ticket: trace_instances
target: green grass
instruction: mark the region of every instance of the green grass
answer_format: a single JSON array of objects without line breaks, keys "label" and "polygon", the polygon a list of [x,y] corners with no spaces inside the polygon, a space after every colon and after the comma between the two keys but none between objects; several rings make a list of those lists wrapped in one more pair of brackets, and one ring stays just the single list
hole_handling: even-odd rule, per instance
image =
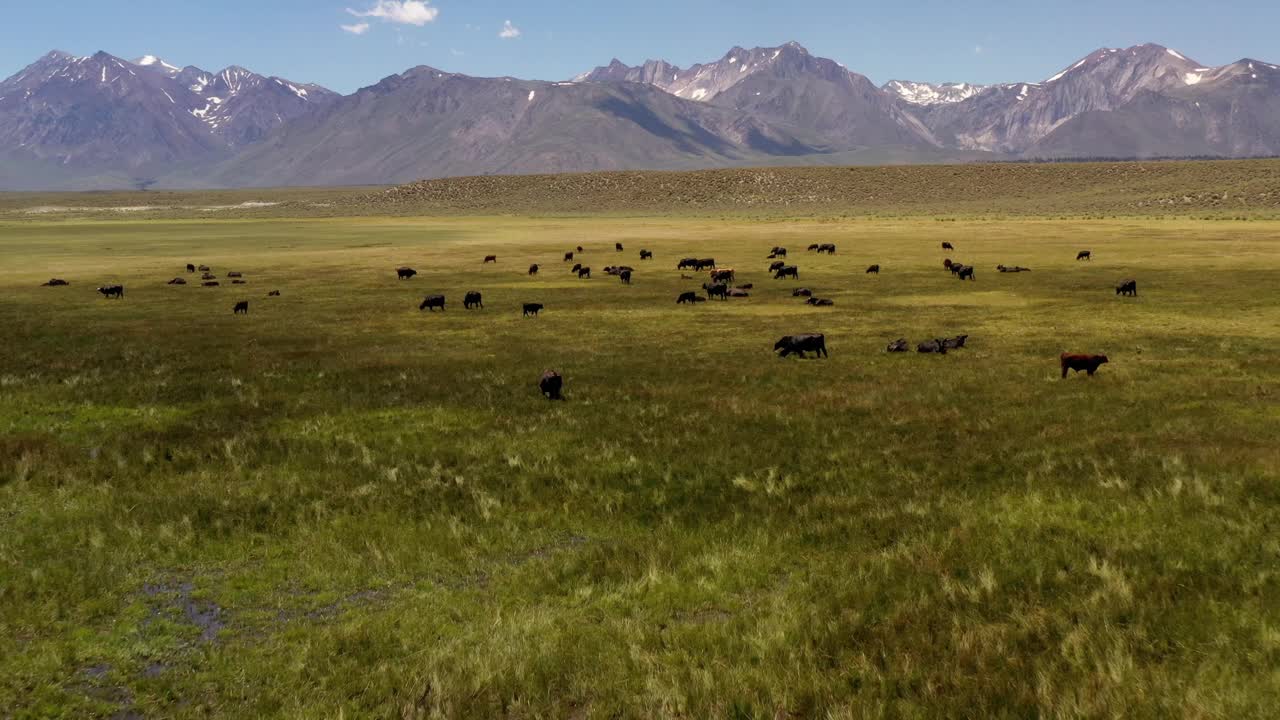
[{"label": "green grass", "polygon": [[[789,221],[511,218],[26,221],[0,225],[0,596],[0,717],[485,717],[1270,717],[1280,705],[1280,364],[1280,236],[1274,223],[1193,221]],[[756,286],[750,299],[677,308],[674,296],[697,284],[672,269],[682,255],[713,256]],[[764,272],[768,247],[788,246],[804,285],[837,302],[834,308],[806,308]],[[571,278],[559,256],[580,243],[592,268],[622,261],[637,267],[635,285]],[[245,272],[250,285],[213,289],[165,286],[190,261]],[[779,360],[769,350],[780,334],[825,332],[829,360]],[[884,353],[889,340],[969,333],[969,348],[941,356]],[[1110,355],[1097,377],[1057,377],[1062,350]],[[959,283],[941,268],[943,239],[978,270],[976,283]],[[545,367],[565,374],[567,403],[546,402],[534,385]],[[419,313],[417,301],[435,291],[450,296],[447,313]],[[124,301],[98,299],[93,287],[118,280],[128,287]],[[461,294],[483,290],[486,310],[464,312]],[[1136,277],[1139,298],[1116,298],[1115,281]],[[807,244],[837,242],[834,258],[804,253]],[[546,303],[542,318],[520,318],[524,301]],[[999,262],[1033,267],[1031,274],[998,275]],[[400,263],[423,271],[410,283],[394,280]],[[70,288],[37,287],[54,275],[72,281]],[[240,298],[252,300],[248,317],[230,313]]]}]

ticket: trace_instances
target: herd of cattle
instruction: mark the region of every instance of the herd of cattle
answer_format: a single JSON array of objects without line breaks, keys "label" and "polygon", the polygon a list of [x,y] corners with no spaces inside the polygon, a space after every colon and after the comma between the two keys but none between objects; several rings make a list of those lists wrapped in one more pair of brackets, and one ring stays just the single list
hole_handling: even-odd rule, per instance
[{"label": "herd of cattle", "polygon": [[[738,275],[733,268],[719,268],[714,258],[684,257],[676,265],[677,270],[708,271],[709,282],[701,284],[706,297],[693,290],[681,292],[675,302],[680,305],[702,303],[714,298],[724,299],[749,297],[753,284],[735,284]],[[810,352],[816,357],[828,357],[825,336],[821,334],[785,335],[774,344],[774,351],[784,358],[793,355],[803,358]],[[1069,370],[1087,372],[1091,377],[1100,365],[1109,362],[1105,355],[1063,353],[1060,357],[1062,377],[1066,377]],[[777,258],[787,258],[787,248],[775,246],[770,250],[768,270],[775,280],[799,279],[799,268]],[[946,354],[948,350],[964,349],[968,334],[947,338],[936,338],[917,344],[917,353]],[[539,380],[539,389],[548,399],[563,400],[563,377],[558,373],[548,369]],[[943,267],[960,280],[976,281],[975,267],[946,258]],[[216,287],[220,284],[208,265],[186,264],[188,274],[200,272],[203,287]],[[793,288],[791,297],[804,298],[807,305],[830,307],[835,301],[817,297],[807,288]],[[446,311],[446,296],[441,293],[425,296],[418,310]],[[631,284],[635,267],[610,265],[603,268],[606,274],[618,277],[623,284]],[[468,310],[485,308],[480,291],[469,291],[464,295],[463,306]],[[1137,282],[1127,278],[1116,286],[1116,295],[1137,297]],[[124,285],[115,284],[96,288],[104,298],[123,299]],[[901,338],[888,344],[886,351],[892,353],[908,352],[911,346],[907,339]],[[522,307],[523,317],[536,317],[545,306],[540,303],[526,302]],[[836,254],[836,244],[815,244],[808,245],[807,251],[822,254]],[[419,274],[414,268],[400,267],[395,270],[399,281],[411,280]],[[590,279],[591,267],[576,262],[570,270],[581,279]],[[248,314],[250,301],[240,300],[233,305],[233,314]],[[996,269],[1002,273],[1030,272],[1030,268],[1000,265]],[[566,264],[585,252],[581,245],[574,251],[566,252],[562,258]],[[235,284],[246,284],[241,272],[230,272],[225,276]],[[42,285],[49,287],[69,286],[65,279],[53,278]],[[653,253],[645,248],[638,253],[641,261],[653,260]],[[1075,260],[1092,260],[1091,250],[1079,251]],[[530,276],[538,275],[541,266],[532,263],[527,270]],[[882,266],[872,263],[865,274],[879,274]],[[186,285],[187,281],[180,276],[168,281],[168,285]],[[486,255],[482,264],[497,264],[497,255]],[[942,250],[955,250],[950,242],[942,242]],[[623,252],[623,244],[615,243],[615,251]],[[281,293],[273,289],[267,297],[277,297]],[[694,277],[681,274],[682,280]]]}]

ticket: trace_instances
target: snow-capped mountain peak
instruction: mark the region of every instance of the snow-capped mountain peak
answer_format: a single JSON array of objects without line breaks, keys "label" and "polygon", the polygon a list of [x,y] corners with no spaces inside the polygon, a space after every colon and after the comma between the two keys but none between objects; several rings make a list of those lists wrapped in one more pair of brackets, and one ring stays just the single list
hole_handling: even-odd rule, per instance
[{"label": "snow-capped mountain peak", "polygon": [[964,83],[932,83],[898,80],[892,80],[881,87],[885,91],[895,95],[906,102],[917,105],[930,105],[961,102],[985,90],[989,86]]},{"label": "snow-capped mountain peak", "polygon": [[163,70],[171,74],[179,72],[181,69],[164,61],[163,59],[153,55],[145,55],[137,59],[132,64],[143,67],[152,67]]}]

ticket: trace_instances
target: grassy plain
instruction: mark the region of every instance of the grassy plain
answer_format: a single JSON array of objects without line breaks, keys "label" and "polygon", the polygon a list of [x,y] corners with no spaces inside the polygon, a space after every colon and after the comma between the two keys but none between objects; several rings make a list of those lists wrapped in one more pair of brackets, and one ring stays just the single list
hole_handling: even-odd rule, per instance
[{"label": "grassy plain", "polygon": [[[0,717],[1269,717],[1280,704],[1280,231],[1275,223],[1189,220],[818,220],[678,218],[362,218],[339,219],[12,220],[0,231],[0,711]],[[676,293],[698,285],[672,269],[682,255],[713,256],[756,286],[750,299],[677,308]],[[787,245],[806,285],[837,305],[806,308],[764,272],[768,247]],[[188,261],[246,273],[246,287],[166,287]],[[969,347],[945,356],[885,354],[889,340],[969,333]],[[779,360],[769,350],[780,334],[825,332],[829,360]],[[1097,377],[1057,377],[1062,350],[1110,355]],[[543,401],[534,385],[544,367],[565,374],[567,403]],[[943,240],[979,272],[963,284],[941,269]],[[596,279],[571,278],[559,256],[580,243]],[[618,261],[638,268],[631,288],[598,272]],[[449,295],[446,313],[419,313],[417,301],[435,291]],[[1111,287],[1124,276],[1139,280],[1138,299],[1117,299]],[[124,301],[100,300],[94,286],[123,282]],[[482,290],[485,310],[463,311],[462,292]],[[804,253],[816,241],[838,243],[834,258]],[[520,318],[524,301],[545,302],[542,318]],[[999,262],[1033,267],[1032,273],[998,275]],[[394,279],[400,263],[423,272],[409,283]],[[251,299],[250,315],[231,315],[237,299]],[[56,275],[71,287],[37,287]]]}]

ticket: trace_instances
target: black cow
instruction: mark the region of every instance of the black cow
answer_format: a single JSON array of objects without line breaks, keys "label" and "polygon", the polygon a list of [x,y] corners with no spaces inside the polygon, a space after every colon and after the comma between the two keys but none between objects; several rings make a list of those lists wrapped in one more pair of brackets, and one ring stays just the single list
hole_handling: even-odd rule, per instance
[{"label": "black cow", "polygon": [[967,334],[965,335],[960,335],[953,338],[945,338],[941,340],[945,349],[957,349],[965,347],[965,343],[968,336]]},{"label": "black cow", "polygon": [[776,271],[773,279],[782,279],[786,277],[791,277],[798,280],[798,268],[795,266],[786,266]]},{"label": "black cow", "polygon": [[539,382],[539,388],[542,394],[549,400],[564,400],[562,393],[563,379],[560,374],[552,370],[546,370],[542,375]]},{"label": "black cow", "polygon": [[1135,297],[1137,296],[1137,291],[1136,280],[1130,279],[1126,279],[1116,286],[1116,294]]},{"label": "black cow", "polygon": [[249,308],[249,301],[240,301],[236,303],[233,308],[233,314],[248,314]]},{"label": "black cow", "polygon": [[566,252],[564,255],[564,262],[569,262],[574,260],[574,252]]},{"label": "black cow", "polygon": [[880,271],[880,267],[877,263],[867,267],[866,274],[878,274]]},{"label": "black cow", "polygon": [[42,286],[51,287],[68,286],[69,282],[63,279],[57,278],[52,278],[47,282],[42,284]]},{"label": "black cow", "polygon": [[193,264],[188,263],[186,266],[186,271],[189,273],[194,273],[196,270],[195,265]]},{"label": "black cow", "polygon": [[571,273],[577,273],[580,269],[581,271],[582,266],[580,263],[576,263],[575,265],[571,267]]},{"label": "black cow", "polygon": [[542,309],[544,309],[544,305],[537,303],[524,303],[522,316],[537,316]]},{"label": "black cow", "polygon": [[497,255],[486,255],[482,264],[495,263],[497,262]]},{"label": "black cow", "polygon": [[954,265],[953,261],[949,258],[948,258],[943,261],[943,265],[946,269],[950,270]]},{"label": "black cow", "polygon": [[180,277],[176,277],[172,279],[166,284],[173,285],[186,285],[187,281]]},{"label": "black cow", "polygon": [[936,339],[917,345],[917,353],[932,353],[945,354],[947,350],[944,340]]},{"label": "black cow", "polygon": [[228,278],[240,278],[244,275],[240,272],[228,272],[227,275]]},{"label": "black cow", "polygon": [[622,252],[624,251],[624,247],[622,243],[616,241],[615,246],[615,250],[618,252]]},{"label": "black cow", "polygon": [[807,251],[815,251],[819,249],[820,245],[818,244],[812,244],[807,247]]},{"label": "black cow", "polygon": [[281,294],[279,290],[273,290],[268,293],[267,297],[279,297]]},{"label": "black cow", "polygon": [[482,295],[479,291],[473,291],[465,293],[464,297],[464,309],[470,310],[477,307],[483,310]]},{"label": "black cow", "polygon": [[996,266],[1000,273],[1012,273],[1029,272],[1031,268],[1027,268],[1019,266],[1006,266],[1002,264]]},{"label": "black cow", "polygon": [[428,309],[432,312],[438,308],[442,311],[446,311],[446,299],[444,295],[431,295],[424,298],[418,310]]},{"label": "black cow", "polygon": [[590,279],[591,275],[591,267],[581,267],[577,272],[579,279],[584,279],[582,278]]},{"label": "black cow", "polygon": [[580,245],[576,247],[576,251],[579,253],[585,252],[583,246],[580,246]]},{"label": "black cow", "polygon": [[771,250],[769,256],[768,254],[768,259],[773,259],[779,257],[787,257],[787,249],[779,246],[774,246]]},{"label": "black cow", "polygon": [[959,271],[965,267],[963,263],[955,262],[948,266],[950,272],[954,275],[959,273]]},{"label": "black cow", "polygon": [[206,272],[210,271],[210,266],[206,265],[200,265],[197,269],[202,272]]},{"label": "black cow", "polygon": [[793,288],[792,297],[812,297],[812,291],[807,288],[798,288],[794,289]]},{"label": "black cow", "polygon": [[834,305],[834,300],[814,297],[809,297],[805,303],[813,306],[826,307]]},{"label": "black cow", "polygon": [[649,260],[653,258],[653,254],[650,250],[642,249],[639,256],[641,260]]},{"label": "black cow", "polygon": [[725,269],[721,270],[715,270],[711,271],[710,276],[712,282],[730,282],[734,280],[736,276],[734,270],[730,269]]},{"label": "black cow", "polygon": [[753,283],[748,283],[735,286],[735,289],[744,290],[750,290],[754,287]]},{"label": "black cow", "polygon": [[246,281],[245,281],[241,279],[235,279],[231,281],[233,285],[241,285],[246,284]]},{"label": "black cow", "polygon": [[696,302],[699,298],[695,291],[687,291],[680,294],[677,300],[677,304],[683,304]]},{"label": "black cow", "polygon": [[619,275],[622,283],[628,285],[631,283],[632,275],[632,271],[628,269],[620,272]]},{"label": "black cow", "polygon": [[217,281],[206,281],[202,283],[202,287],[217,287],[221,284]]},{"label": "black cow", "polygon": [[776,272],[787,265],[785,262],[786,261],[778,260],[770,264],[769,268],[769,272]]},{"label": "black cow", "polygon": [[966,279],[972,280],[976,280],[974,272],[974,266],[964,266],[956,273],[958,278],[962,281]]},{"label": "black cow", "polygon": [[415,269],[407,267],[397,268],[397,275],[399,280],[408,280],[418,274]]},{"label": "black cow", "polygon": [[124,289],[122,285],[112,285],[100,287],[96,290],[106,298],[112,298],[119,299],[123,298],[124,293]]},{"label": "black cow", "polygon": [[836,254],[836,246],[831,243],[826,243],[820,245],[816,251],[820,254]]},{"label": "black cow", "polygon": [[538,274],[539,268],[539,264],[532,264],[529,268],[528,273],[530,276],[534,276]]},{"label": "black cow", "polygon": [[697,265],[695,269],[699,270],[708,269],[716,269],[716,261],[712,258],[697,259]]},{"label": "black cow", "polygon": [[907,352],[909,349],[909,342],[904,338],[892,342],[886,347],[887,352]]},{"label": "black cow", "polygon": [[775,343],[774,351],[781,351],[779,356],[785,358],[793,353],[804,359],[806,352],[814,352],[816,357],[828,357],[825,341],[825,336],[821,334],[786,335]]},{"label": "black cow", "polygon": [[216,276],[210,273],[206,272],[207,273],[202,274],[201,279],[204,280],[211,280],[216,279]]},{"label": "black cow", "polygon": [[699,269],[699,260],[696,258],[683,258],[678,263],[677,268],[678,270],[691,269]]},{"label": "black cow", "polygon": [[945,250],[954,250],[954,246],[949,242],[942,242],[941,247]]},{"label": "black cow", "polygon": [[1076,259],[1077,261],[1084,260],[1091,260],[1091,251],[1087,250],[1083,250],[1078,252]]},{"label": "black cow", "polygon": [[724,284],[713,284],[707,283],[702,286],[706,292],[708,298],[717,297],[723,300],[726,300],[728,296],[728,287]]}]

